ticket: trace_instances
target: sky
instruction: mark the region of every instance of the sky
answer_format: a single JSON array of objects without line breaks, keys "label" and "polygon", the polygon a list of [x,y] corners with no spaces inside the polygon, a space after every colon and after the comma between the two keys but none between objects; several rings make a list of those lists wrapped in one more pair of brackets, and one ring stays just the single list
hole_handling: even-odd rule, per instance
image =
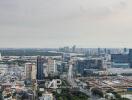
[{"label": "sky", "polygon": [[78,47],[132,47],[132,0],[0,0],[0,47],[3,48],[30,48],[34,47],[37,48],[43,48],[69,46],[75,45]]}]

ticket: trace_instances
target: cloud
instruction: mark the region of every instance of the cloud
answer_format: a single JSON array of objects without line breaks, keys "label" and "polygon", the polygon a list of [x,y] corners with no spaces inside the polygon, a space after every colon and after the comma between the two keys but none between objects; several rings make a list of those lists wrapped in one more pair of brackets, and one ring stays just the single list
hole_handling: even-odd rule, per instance
[{"label": "cloud", "polygon": [[[48,20],[53,20],[62,19],[68,17],[76,17],[85,15],[90,16],[94,16],[98,17],[108,15],[115,11],[117,11],[121,9],[127,5],[126,1],[120,0],[83,0],[24,0],[20,1],[16,0],[0,0],[0,9],[1,7],[0,14],[2,19],[5,19],[2,17],[8,17],[7,19],[14,18],[15,20],[15,18],[19,20],[30,20],[34,21],[36,20],[38,21],[40,19],[45,21]],[[11,17],[9,18],[9,15]]]},{"label": "cloud", "polygon": [[[98,35],[100,39],[109,44],[111,40],[108,36],[112,37],[115,34],[125,32],[129,36],[132,31],[130,27],[132,24],[131,5],[132,1],[130,0],[0,0],[0,41],[2,46],[2,43],[6,42],[7,47],[9,43],[5,41],[11,40],[10,44],[18,46],[22,46],[20,45],[15,44],[15,41],[19,41],[19,40],[23,41],[22,47],[28,43],[25,42],[29,42],[30,43],[26,46],[30,46],[33,43],[35,47],[36,46],[41,42],[42,43],[46,41],[47,44],[40,44],[42,45],[49,46],[48,44],[49,42],[50,46],[67,44],[80,44],[87,46],[88,41],[90,41],[94,42],[92,44],[96,45],[96,43],[99,43],[97,39]],[[124,37],[124,35],[123,34],[123,38],[119,39],[120,42]],[[111,34],[112,35],[107,35],[107,34]],[[116,38],[113,39],[116,40]],[[53,43],[54,45],[51,44]]]},{"label": "cloud", "polygon": [[29,26],[35,26],[33,25],[40,26],[50,24],[63,21],[66,20],[73,20],[77,18],[77,19],[81,17],[87,17],[87,19],[94,20],[100,18],[106,18],[114,14],[116,14],[122,10],[127,6],[127,0],[21,0],[0,0],[0,24],[3,25],[13,25],[26,27]]},{"label": "cloud", "polygon": [[[86,4],[90,2],[84,3],[81,5],[80,4],[80,9],[83,14],[84,12],[87,16],[96,17],[102,17],[106,16],[106,17],[116,12],[117,13],[124,9],[127,5],[127,2],[126,1],[118,0],[113,0],[115,1],[111,0],[110,1],[106,0],[105,1],[103,0],[93,0],[91,4]],[[96,4],[97,3],[99,4]]]}]

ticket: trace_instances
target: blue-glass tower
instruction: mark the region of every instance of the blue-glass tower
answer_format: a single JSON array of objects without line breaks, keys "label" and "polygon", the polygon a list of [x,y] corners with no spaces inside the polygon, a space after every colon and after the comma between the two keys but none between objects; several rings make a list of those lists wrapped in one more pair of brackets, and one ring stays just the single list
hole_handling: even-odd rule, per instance
[{"label": "blue-glass tower", "polygon": [[38,55],[37,60],[37,78],[36,76],[37,80],[43,80],[44,78],[44,73],[43,60],[40,55],[39,57]]},{"label": "blue-glass tower", "polygon": [[129,58],[130,68],[132,68],[132,49],[129,49]]}]

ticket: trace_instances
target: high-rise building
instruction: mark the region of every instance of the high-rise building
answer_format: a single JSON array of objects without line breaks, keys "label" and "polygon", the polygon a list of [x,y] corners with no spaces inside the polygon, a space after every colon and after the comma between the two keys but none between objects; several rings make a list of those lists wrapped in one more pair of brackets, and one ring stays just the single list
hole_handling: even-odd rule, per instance
[{"label": "high-rise building", "polygon": [[132,69],[132,49],[129,49],[129,60],[130,66]]},{"label": "high-rise building", "polygon": [[2,60],[2,57],[0,52],[0,60]]},{"label": "high-rise building", "polygon": [[36,64],[34,62],[32,65],[32,73],[31,74],[32,80],[36,80]]},{"label": "high-rise building", "polygon": [[95,59],[97,58],[93,59],[87,59],[81,60],[77,60],[76,64],[77,70],[78,73],[82,75],[87,71],[91,70],[91,71],[95,69],[98,70],[104,69],[103,68],[103,63],[102,59],[97,59],[99,58]]},{"label": "high-rise building", "polygon": [[124,48],[124,53],[128,52],[127,51],[127,48]]},{"label": "high-rise building", "polygon": [[53,72],[53,74],[57,73],[57,69],[56,62],[54,59],[50,58],[48,58],[48,67],[47,65],[48,69],[47,67],[48,74],[52,74]]},{"label": "high-rise building", "polygon": [[72,52],[76,52],[76,46],[75,44],[72,48]]},{"label": "high-rise building", "polygon": [[26,79],[31,80],[31,75],[32,67],[31,63],[26,63],[25,66],[25,75]]},{"label": "high-rise building", "polygon": [[25,66],[25,75],[26,79],[31,80],[35,80],[36,78],[36,65],[32,63],[26,63]]},{"label": "high-rise building", "polygon": [[115,63],[129,63],[129,59],[128,54],[111,54],[111,61]]},{"label": "high-rise building", "polygon": [[63,61],[68,62],[71,58],[71,57],[70,53],[63,53],[62,57],[63,59]]},{"label": "high-rise building", "polygon": [[37,59],[37,77],[36,75],[37,80],[43,80],[44,78],[44,67],[43,66],[44,60],[45,59],[41,58],[41,56],[38,56]]},{"label": "high-rise building", "polygon": [[101,48],[98,48],[98,54],[100,57],[101,53]]}]

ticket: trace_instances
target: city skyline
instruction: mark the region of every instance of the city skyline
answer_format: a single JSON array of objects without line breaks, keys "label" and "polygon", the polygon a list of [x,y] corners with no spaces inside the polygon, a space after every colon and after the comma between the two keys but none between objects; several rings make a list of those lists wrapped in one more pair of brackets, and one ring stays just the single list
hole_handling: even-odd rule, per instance
[{"label": "city skyline", "polygon": [[67,45],[69,46],[76,45],[79,47],[96,48],[100,47],[103,48],[125,47],[132,48],[132,41],[131,36],[132,31],[131,27],[132,23],[132,11],[131,13],[132,7],[131,8],[132,1],[130,0],[74,0],[47,0],[21,0],[23,1],[15,0],[0,0],[0,48],[43,48],[47,47],[49,48],[54,47],[52,48],[61,47]]}]

